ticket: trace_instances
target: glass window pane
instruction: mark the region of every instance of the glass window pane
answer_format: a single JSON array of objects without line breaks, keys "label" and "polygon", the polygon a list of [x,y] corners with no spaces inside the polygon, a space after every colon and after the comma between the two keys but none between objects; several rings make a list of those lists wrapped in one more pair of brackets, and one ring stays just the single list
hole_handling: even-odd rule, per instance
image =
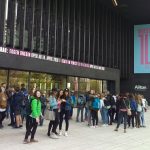
[{"label": "glass window pane", "polygon": [[3,83],[7,83],[7,77],[8,71],[6,70],[1,70],[0,68],[0,84]]},{"label": "glass window pane", "polygon": [[26,88],[28,88],[29,72],[20,71],[10,70],[9,79],[9,85],[12,86],[20,86],[21,84],[25,84]]},{"label": "glass window pane", "polygon": [[32,71],[30,78],[30,89],[35,88],[36,88],[42,91],[46,91],[46,86],[47,74],[41,73],[33,73]]},{"label": "glass window pane", "polygon": [[78,93],[78,79],[80,78],[76,77],[68,77],[67,80],[67,88],[68,88],[72,91],[77,91]]}]

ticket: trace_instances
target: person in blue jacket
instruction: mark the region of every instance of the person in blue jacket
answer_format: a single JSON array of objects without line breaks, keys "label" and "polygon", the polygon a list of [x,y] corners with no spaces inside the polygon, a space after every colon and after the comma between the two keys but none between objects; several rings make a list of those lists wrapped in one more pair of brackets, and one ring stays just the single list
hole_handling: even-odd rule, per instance
[{"label": "person in blue jacket", "polygon": [[73,110],[76,105],[76,99],[75,92],[73,91],[71,91],[71,105],[70,116],[70,120],[72,118],[73,114]]},{"label": "person in blue jacket", "polygon": [[55,88],[53,88],[52,91],[52,95],[50,95],[49,101],[50,107],[51,108],[49,108],[52,113],[53,111],[54,117],[52,118],[50,118],[50,122],[48,127],[48,131],[47,135],[54,139],[58,139],[57,133],[56,130],[59,123],[58,108],[58,103],[56,97],[57,93],[57,89]]},{"label": "person in blue jacket", "polygon": [[130,124],[132,120],[132,128],[134,128],[135,124],[136,117],[137,109],[137,104],[133,94],[129,94],[129,98],[131,113],[132,113],[131,116],[128,116],[128,127],[130,127]]}]

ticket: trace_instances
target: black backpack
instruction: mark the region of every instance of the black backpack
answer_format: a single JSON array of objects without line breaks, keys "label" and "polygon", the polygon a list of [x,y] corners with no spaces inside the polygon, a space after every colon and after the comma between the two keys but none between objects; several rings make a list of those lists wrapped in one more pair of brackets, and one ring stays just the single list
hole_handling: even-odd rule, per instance
[{"label": "black backpack", "polygon": [[31,104],[33,99],[34,101],[34,99],[35,98],[31,97],[26,101],[25,105],[26,109],[26,115],[31,115],[32,111]]}]

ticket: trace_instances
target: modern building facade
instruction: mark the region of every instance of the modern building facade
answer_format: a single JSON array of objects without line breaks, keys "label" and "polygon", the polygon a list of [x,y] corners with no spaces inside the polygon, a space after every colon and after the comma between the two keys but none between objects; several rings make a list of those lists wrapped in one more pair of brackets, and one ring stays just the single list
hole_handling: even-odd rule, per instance
[{"label": "modern building facade", "polygon": [[53,87],[63,88],[66,86],[73,90],[82,91],[94,88],[99,92],[109,90],[112,92],[120,92],[120,79],[127,80],[130,76],[132,67],[131,65],[132,61],[133,35],[133,24],[120,14],[112,9],[102,4],[100,0],[22,0],[0,0],[0,82],[6,82],[10,85],[26,82],[29,89],[32,86],[37,86],[45,90],[50,89]]}]

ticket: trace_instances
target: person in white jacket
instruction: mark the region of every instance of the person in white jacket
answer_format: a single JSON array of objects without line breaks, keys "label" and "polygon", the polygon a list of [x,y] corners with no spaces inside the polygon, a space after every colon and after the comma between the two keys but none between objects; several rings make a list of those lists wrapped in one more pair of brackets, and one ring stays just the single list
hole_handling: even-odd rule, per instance
[{"label": "person in white jacket", "polygon": [[145,122],[145,113],[147,109],[147,101],[142,94],[142,110],[140,118],[140,126],[142,127],[146,127]]}]

